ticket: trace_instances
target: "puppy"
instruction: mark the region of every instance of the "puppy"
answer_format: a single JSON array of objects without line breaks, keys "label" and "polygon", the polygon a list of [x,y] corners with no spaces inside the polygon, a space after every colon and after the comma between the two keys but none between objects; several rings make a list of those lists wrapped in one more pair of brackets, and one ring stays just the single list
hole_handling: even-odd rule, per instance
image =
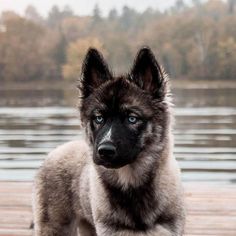
[{"label": "puppy", "polygon": [[167,77],[152,52],[149,48],[142,48],[136,56],[132,69],[128,74],[118,77],[113,75],[103,57],[96,49],[89,49],[84,60],[80,85],[81,94],[80,109],[81,120],[86,134],[86,140],[69,142],[57,148],[51,152],[40,169],[35,179],[34,206],[35,236],[112,236],[178,236],[183,234],[184,224],[184,207],[179,168],[173,155],[173,142],[171,126],[171,105],[169,101]]}]

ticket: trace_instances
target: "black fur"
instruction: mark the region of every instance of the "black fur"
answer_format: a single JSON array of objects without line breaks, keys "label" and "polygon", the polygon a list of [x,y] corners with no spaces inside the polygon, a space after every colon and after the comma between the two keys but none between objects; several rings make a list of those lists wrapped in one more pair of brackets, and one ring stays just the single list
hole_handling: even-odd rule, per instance
[{"label": "black fur", "polygon": [[160,66],[151,50],[147,47],[145,47],[139,51],[134,62],[133,69],[132,67],[131,74],[131,80],[132,80],[141,88],[149,92],[153,97],[155,99],[163,100],[165,98],[166,92],[166,87],[165,83],[168,82],[164,79],[164,75]]},{"label": "black fur", "polygon": [[79,86],[80,89],[82,93],[83,98],[85,98],[89,96],[93,91],[95,89],[101,85],[101,84],[107,80],[111,79],[111,74],[105,61],[102,55],[95,49],[91,48],[88,52],[84,60],[82,67],[82,71],[83,71],[81,79],[81,86]]},{"label": "black fur", "polygon": [[158,207],[158,203],[154,193],[153,188],[154,173],[150,173],[150,174],[146,180],[143,184],[137,187],[131,187],[125,190],[118,186],[110,184],[104,177],[103,179],[103,183],[109,195],[110,204],[113,208],[117,210],[119,208],[127,214],[131,220],[132,224],[128,225],[123,222],[113,222],[109,219],[107,220],[107,224],[111,224],[116,225],[117,229],[125,227],[126,228],[135,231],[145,231],[154,227],[158,221],[158,215],[154,221],[148,223],[145,216],[149,214],[154,209]]},{"label": "black fur", "polygon": [[[166,86],[162,72],[154,56],[148,48],[144,48],[138,54],[130,74],[120,77],[113,77],[102,57],[95,49],[90,49],[85,59],[82,77],[82,93],[83,97],[81,107],[81,118],[83,122],[86,121],[92,133],[88,136],[93,148],[93,156],[95,164],[103,165],[110,168],[118,168],[131,163],[136,159],[138,155],[143,149],[152,144],[155,134],[155,128],[153,128],[153,137],[151,134],[142,142],[142,138],[147,128],[148,123],[155,122],[160,122],[160,143],[167,131],[166,126],[168,122],[168,108],[164,102]],[[112,126],[112,134],[113,144],[116,148],[117,152],[113,158],[102,157],[98,155],[98,148],[105,134]],[[133,114],[138,119],[137,123],[132,125],[128,122],[129,116]],[[96,121],[97,114],[104,119],[103,124],[97,124]]]}]

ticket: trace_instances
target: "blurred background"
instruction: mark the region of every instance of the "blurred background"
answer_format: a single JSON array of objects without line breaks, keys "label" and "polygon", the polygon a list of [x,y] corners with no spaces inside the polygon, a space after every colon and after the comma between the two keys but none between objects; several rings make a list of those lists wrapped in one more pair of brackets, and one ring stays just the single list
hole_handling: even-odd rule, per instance
[{"label": "blurred background", "polygon": [[58,145],[67,141],[82,138],[79,116],[77,108],[79,93],[76,88],[77,80],[80,74],[82,60],[88,47],[92,46],[101,50],[116,74],[127,72],[139,47],[145,45],[150,46],[170,76],[175,107],[176,124],[174,128],[176,145],[175,154],[183,172],[182,177],[184,181],[198,181],[223,183],[236,183],[236,0],[139,0],[121,1],[103,0],[98,1],[60,0],[24,0],[20,1],[10,0],[0,0],[0,180],[24,181],[32,180],[36,170],[41,164],[47,153]]}]

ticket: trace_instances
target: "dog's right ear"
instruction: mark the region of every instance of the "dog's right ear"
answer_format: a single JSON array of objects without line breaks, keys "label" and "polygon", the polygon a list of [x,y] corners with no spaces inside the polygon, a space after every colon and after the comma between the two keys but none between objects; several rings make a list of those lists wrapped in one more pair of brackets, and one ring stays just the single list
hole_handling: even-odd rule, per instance
[{"label": "dog's right ear", "polygon": [[140,49],[140,50],[137,54],[136,58],[135,58],[133,67],[130,74],[131,74],[131,81],[133,81],[137,86],[146,91],[150,93],[153,97],[155,99],[163,100],[164,99],[166,94],[167,94],[167,80],[165,76],[161,67],[157,61],[153,53],[150,48],[146,47],[144,47]]},{"label": "dog's right ear", "polygon": [[82,95],[83,99],[84,98],[88,97],[91,93],[103,83],[112,78],[112,77],[107,64],[104,59],[101,53],[97,50],[93,48],[90,48],[87,53],[84,60],[82,68],[82,73],[79,87],[81,91]]}]

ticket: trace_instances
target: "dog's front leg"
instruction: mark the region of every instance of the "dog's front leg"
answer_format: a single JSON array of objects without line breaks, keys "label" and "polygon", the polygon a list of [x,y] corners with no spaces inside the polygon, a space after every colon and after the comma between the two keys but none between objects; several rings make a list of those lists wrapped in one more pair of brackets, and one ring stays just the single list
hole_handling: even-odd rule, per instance
[{"label": "dog's front leg", "polygon": [[53,222],[46,222],[48,223],[42,222],[38,222],[35,226],[34,236],[73,236],[77,236],[77,223],[78,222],[74,221],[67,225],[58,225],[57,223]]},{"label": "dog's front leg", "polygon": [[35,181],[34,192],[33,197],[34,219],[34,236],[77,236],[77,219],[73,209],[72,200],[68,187],[59,177],[51,176],[49,174],[56,171],[48,171],[45,166],[38,173],[38,175]]},{"label": "dog's front leg", "polygon": [[174,233],[170,230],[166,228],[161,225],[157,225],[154,229],[141,232],[139,231],[136,232],[132,230],[121,230],[123,229],[117,230],[113,228],[109,227],[108,227],[102,224],[97,224],[96,230],[97,232],[97,236],[111,236],[109,235],[116,236],[179,236],[181,235],[177,234]]},{"label": "dog's front leg", "polygon": [[87,220],[83,219],[81,220],[79,220],[78,226],[79,236],[95,236],[97,235],[95,229]]}]

